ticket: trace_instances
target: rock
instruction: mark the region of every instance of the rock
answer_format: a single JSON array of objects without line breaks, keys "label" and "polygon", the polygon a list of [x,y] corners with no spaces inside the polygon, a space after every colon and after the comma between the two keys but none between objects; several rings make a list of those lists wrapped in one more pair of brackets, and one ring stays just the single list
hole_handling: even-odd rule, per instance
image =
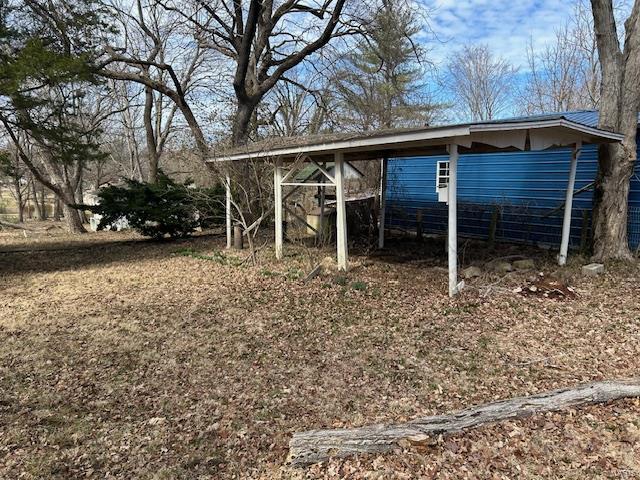
[{"label": "rock", "polygon": [[482,271],[479,267],[475,266],[470,266],[468,267],[462,271],[462,275],[465,279],[469,279],[481,276],[482,275]]},{"label": "rock", "polygon": [[488,263],[487,266],[492,272],[504,274],[510,272],[514,271],[513,265],[509,262],[501,260],[495,260]]},{"label": "rock", "polygon": [[531,259],[520,259],[522,260],[517,260],[513,262],[513,266],[518,270],[531,270],[535,268],[535,264],[533,260]]},{"label": "rock", "polygon": [[582,267],[582,272],[584,275],[593,276],[597,276],[603,273],[604,273],[604,265],[602,264],[596,263],[592,263]]}]

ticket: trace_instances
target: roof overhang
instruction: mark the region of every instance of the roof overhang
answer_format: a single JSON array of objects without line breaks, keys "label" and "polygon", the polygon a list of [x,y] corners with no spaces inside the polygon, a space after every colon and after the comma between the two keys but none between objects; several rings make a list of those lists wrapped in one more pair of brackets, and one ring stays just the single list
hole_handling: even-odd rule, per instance
[{"label": "roof overhang", "polygon": [[294,138],[290,146],[265,146],[260,150],[248,144],[245,151],[236,151],[227,155],[223,154],[210,159],[209,162],[222,162],[246,160],[293,159],[301,155],[312,157],[325,157],[342,151],[350,161],[384,157],[405,157],[437,152],[450,144],[456,144],[466,149],[466,153],[483,152],[488,146],[497,149],[542,150],[552,147],[565,146],[581,143],[609,143],[621,141],[623,136],[560,118],[546,120],[509,122],[492,122],[436,127],[426,127],[422,129],[391,131],[362,135],[354,135],[347,138],[325,141],[320,138],[317,144],[312,140],[296,146]]}]

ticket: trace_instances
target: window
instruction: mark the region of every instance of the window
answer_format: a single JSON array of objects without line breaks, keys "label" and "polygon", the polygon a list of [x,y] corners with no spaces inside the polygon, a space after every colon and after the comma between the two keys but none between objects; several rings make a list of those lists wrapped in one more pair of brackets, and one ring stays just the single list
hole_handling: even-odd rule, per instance
[{"label": "window", "polygon": [[438,161],[437,165],[436,188],[447,188],[449,181],[449,161]]}]

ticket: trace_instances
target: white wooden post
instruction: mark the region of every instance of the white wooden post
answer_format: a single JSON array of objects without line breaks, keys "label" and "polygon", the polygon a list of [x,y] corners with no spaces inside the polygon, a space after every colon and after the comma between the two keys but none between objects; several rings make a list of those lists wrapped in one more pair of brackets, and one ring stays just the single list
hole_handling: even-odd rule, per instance
[{"label": "white wooden post", "polygon": [[386,205],[387,172],[388,164],[388,158],[384,157],[381,163],[380,199],[379,220],[379,232],[378,245],[379,249],[384,248],[385,236],[385,227]]},{"label": "white wooden post", "polygon": [[225,179],[226,195],[225,209],[226,221],[226,248],[231,250],[232,244],[232,226],[231,203],[231,191],[230,176],[231,175],[227,174]]},{"label": "white wooden post", "polygon": [[449,296],[452,297],[463,287],[463,284],[458,285],[457,278],[457,177],[458,147],[457,143],[448,145],[449,155],[449,172],[448,195],[448,259],[449,281]]},{"label": "white wooden post", "polygon": [[336,209],[337,255],[338,269],[346,271],[348,267],[347,229],[344,184],[344,163],[343,154],[339,152],[334,154],[335,166]]},{"label": "white wooden post", "polygon": [[275,222],[275,251],[277,259],[283,259],[283,209],[282,186],[282,180],[283,176],[282,167],[282,162],[279,158],[275,160],[274,173],[274,200]]},{"label": "white wooden post", "polygon": [[558,258],[559,265],[562,266],[566,264],[570,235],[573,196],[575,185],[575,180],[577,168],[577,163],[581,152],[582,142],[578,141],[575,145],[572,155],[568,182],[565,199],[565,203],[560,252]]}]

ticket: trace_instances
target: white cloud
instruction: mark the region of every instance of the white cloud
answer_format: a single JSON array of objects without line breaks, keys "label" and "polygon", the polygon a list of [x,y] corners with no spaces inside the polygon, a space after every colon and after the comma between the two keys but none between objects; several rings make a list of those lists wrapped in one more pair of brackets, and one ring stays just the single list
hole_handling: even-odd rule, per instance
[{"label": "white cloud", "polygon": [[445,62],[452,52],[467,44],[485,43],[489,45],[493,52],[505,58],[518,67],[526,68],[526,49],[529,39],[533,39],[535,49],[540,49],[553,40],[554,32],[569,20],[573,9],[572,2],[557,0],[438,0],[430,2],[422,0],[431,11],[431,27],[440,41],[433,45],[432,56],[436,63]]}]

